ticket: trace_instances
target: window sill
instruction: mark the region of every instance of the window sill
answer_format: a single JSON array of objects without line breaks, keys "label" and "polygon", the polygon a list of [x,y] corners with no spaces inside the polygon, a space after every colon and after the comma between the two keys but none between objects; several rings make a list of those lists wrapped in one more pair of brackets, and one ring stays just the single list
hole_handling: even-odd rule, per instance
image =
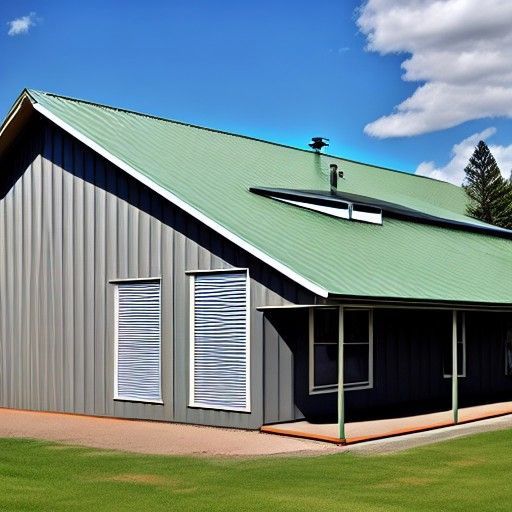
[{"label": "window sill", "polygon": [[117,396],[119,397],[114,397],[113,401],[126,402],[133,402],[146,404],[163,405],[164,403],[162,399],[157,400],[145,399],[135,398],[125,397],[121,397]]},{"label": "window sill", "polygon": [[227,406],[225,407],[221,407],[217,406],[198,403],[189,403],[187,407],[194,409],[203,409],[219,411],[234,412],[249,414],[251,413],[251,408],[232,408]]}]

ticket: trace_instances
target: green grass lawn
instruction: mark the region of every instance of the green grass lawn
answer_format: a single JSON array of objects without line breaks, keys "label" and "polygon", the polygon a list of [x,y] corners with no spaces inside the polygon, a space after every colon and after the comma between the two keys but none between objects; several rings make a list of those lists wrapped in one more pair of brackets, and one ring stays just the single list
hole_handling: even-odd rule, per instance
[{"label": "green grass lawn", "polygon": [[276,510],[319,512],[335,510],[360,511],[459,511],[512,510],[512,431],[499,431],[451,441],[392,455],[364,456],[342,454],[314,457],[239,459],[210,459],[135,455],[71,447],[36,441],[0,439],[0,508],[2,512],[14,510],[89,511],[117,510],[152,511]]}]

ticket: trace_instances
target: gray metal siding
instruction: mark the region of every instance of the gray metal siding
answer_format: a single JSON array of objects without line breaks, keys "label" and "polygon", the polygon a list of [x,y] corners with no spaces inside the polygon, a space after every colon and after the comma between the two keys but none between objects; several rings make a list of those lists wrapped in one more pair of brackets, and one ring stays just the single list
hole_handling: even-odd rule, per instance
[{"label": "gray metal siding", "polygon": [[301,359],[302,354],[308,349],[308,326],[307,322],[308,314],[308,309],[266,311],[263,318],[264,326],[264,348],[265,366],[264,377],[265,381],[264,398],[264,424],[289,421],[304,418],[303,414],[296,404],[295,389],[301,385],[297,378],[301,380],[305,376],[296,374],[296,369]]},{"label": "gray metal siding", "polygon": [[[74,139],[47,122],[34,118],[30,129],[21,136],[11,154],[0,163],[0,382],[0,405],[8,407],[187,422],[201,424],[256,428],[263,422],[263,315],[254,309],[259,306],[314,301],[311,294],[201,224],[116,168]],[[187,270],[248,267],[251,279],[251,414],[188,408],[189,337],[189,292]],[[108,283],[110,279],[151,277],[162,277],[162,392],[164,405],[114,401],[114,286]],[[266,400],[279,400],[271,394],[265,393]]]}]

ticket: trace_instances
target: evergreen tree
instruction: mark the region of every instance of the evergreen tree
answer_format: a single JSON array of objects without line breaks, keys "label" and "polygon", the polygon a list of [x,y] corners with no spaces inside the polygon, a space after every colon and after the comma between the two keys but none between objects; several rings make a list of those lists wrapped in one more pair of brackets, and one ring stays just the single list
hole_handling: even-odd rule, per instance
[{"label": "evergreen tree", "polygon": [[512,185],[510,181],[503,178],[495,159],[485,142],[480,141],[476,147],[465,170],[465,178],[463,186],[470,200],[467,209],[468,215],[488,223],[507,228],[512,228]]}]

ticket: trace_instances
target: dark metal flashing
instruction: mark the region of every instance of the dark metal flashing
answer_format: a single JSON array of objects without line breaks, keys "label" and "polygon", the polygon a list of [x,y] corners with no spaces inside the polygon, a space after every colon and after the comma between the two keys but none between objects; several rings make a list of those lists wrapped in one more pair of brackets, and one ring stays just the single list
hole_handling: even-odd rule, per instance
[{"label": "dark metal flashing", "polygon": [[464,230],[490,234],[507,238],[512,238],[512,231],[495,226],[487,225],[480,225],[441,217],[416,210],[403,205],[361,195],[339,191],[335,195],[328,191],[318,190],[308,190],[259,187],[252,187],[248,190],[254,193],[266,197],[271,197],[312,203],[341,209],[348,208],[348,203],[352,203],[359,208],[367,208],[370,212],[380,209],[390,217],[406,220],[457,228]]},{"label": "dark metal flashing", "polygon": [[411,298],[357,296],[337,294],[330,294],[327,300],[333,303],[347,303],[364,306],[378,305],[380,307],[385,307],[422,308],[456,309],[473,310],[491,310],[508,311],[512,312],[512,303],[497,303],[475,302],[469,302],[446,299],[433,299]]}]

